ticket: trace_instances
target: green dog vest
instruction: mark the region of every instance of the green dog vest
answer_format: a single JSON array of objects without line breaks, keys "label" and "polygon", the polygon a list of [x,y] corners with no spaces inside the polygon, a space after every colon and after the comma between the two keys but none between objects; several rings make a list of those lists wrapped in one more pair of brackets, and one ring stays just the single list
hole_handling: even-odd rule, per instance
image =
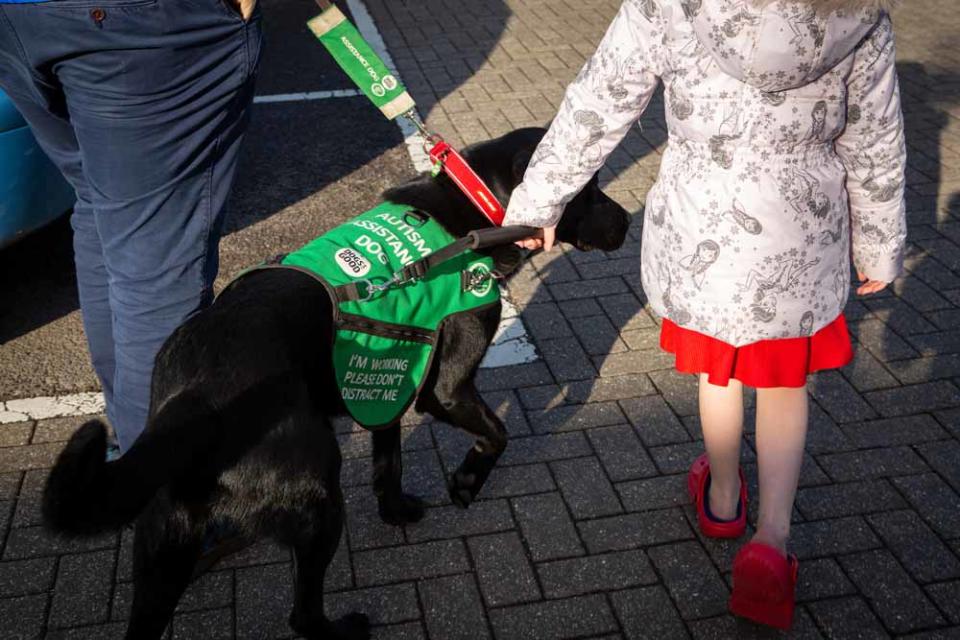
[{"label": "green dog vest", "polygon": [[284,256],[278,265],[305,271],[326,284],[329,291],[352,283],[369,294],[366,300],[342,300],[335,298],[333,365],[341,397],[355,422],[370,430],[395,424],[417,395],[429,369],[435,349],[438,330],[446,318],[499,303],[500,293],[493,275],[493,260],[469,250],[430,269],[422,279],[379,290],[375,286],[388,282],[400,269],[454,242],[455,238],[433,219],[405,205],[385,203],[320,236],[296,252]]}]

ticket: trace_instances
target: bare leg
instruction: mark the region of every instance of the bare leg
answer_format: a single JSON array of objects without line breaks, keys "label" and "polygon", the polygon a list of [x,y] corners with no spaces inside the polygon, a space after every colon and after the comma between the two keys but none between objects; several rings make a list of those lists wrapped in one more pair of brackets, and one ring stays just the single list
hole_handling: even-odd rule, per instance
[{"label": "bare leg", "polygon": [[808,400],[806,387],[761,389],[757,390],[757,449],[759,468],[760,505],[757,532],[753,540],[775,547],[784,552],[789,533],[792,510],[802,464],[808,421]]},{"label": "bare leg", "polygon": [[739,473],[740,451],[743,429],[743,386],[738,380],[730,380],[726,388],[709,383],[705,374],[701,374],[699,381],[699,404],[702,429],[710,467],[710,482],[708,500],[711,513],[719,519],[728,520],[736,517],[740,490],[740,477]]}]

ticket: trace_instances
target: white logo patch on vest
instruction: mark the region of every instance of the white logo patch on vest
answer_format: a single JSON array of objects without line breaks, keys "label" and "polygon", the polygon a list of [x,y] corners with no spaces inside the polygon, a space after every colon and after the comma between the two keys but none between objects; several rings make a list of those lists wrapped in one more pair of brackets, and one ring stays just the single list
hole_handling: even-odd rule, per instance
[{"label": "white logo patch on vest", "polygon": [[470,293],[479,298],[484,297],[489,294],[493,284],[493,278],[491,278],[491,269],[485,264],[481,262],[477,262],[468,267],[468,271],[475,280],[476,284],[469,288]]},{"label": "white logo patch on vest", "polygon": [[337,251],[335,255],[336,262],[344,273],[351,277],[363,277],[369,273],[371,266],[367,260],[352,249],[348,247]]}]

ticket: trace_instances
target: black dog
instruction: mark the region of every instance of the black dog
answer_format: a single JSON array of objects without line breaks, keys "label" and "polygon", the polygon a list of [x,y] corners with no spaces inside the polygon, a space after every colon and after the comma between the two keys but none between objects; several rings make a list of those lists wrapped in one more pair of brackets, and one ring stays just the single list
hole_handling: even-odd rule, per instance
[{"label": "black dog", "polygon": [[[156,360],[149,426],[128,453],[116,462],[104,463],[106,428],[100,421],[88,422],[74,434],[50,475],[42,503],[45,522],[53,530],[77,536],[119,527],[136,519],[134,560],[135,594],[127,638],[160,638],[190,580],[209,523],[228,522],[250,536],[266,535],[293,549],[296,571],[292,629],[309,638],[366,638],[369,632],[367,617],[356,613],[332,622],[324,614],[324,574],[342,535],[344,506],[339,481],[341,456],[329,418],[346,411],[337,392],[332,364],[332,302],[324,288],[308,275],[283,268],[248,273],[221,295],[212,306],[184,323],[165,344]],[[464,508],[475,498],[507,443],[506,428],[475,390],[473,378],[499,324],[499,307],[453,317],[442,326],[435,360],[415,407],[475,435],[476,442],[448,483],[453,501]],[[582,249],[612,250],[621,246],[630,220],[627,212],[599,190],[596,178],[566,207],[557,237]],[[434,217],[456,237],[490,225],[448,179],[423,176],[384,194],[387,200],[411,206]],[[503,203],[520,181],[544,130],[527,128],[467,149],[464,155]],[[418,521],[424,513],[420,499],[401,493],[400,428],[374,431],[373,483],[382,519],[395,524]],[[512,244],[489,252],[501,274],[512,272],[521,264],[523,253]]]}]

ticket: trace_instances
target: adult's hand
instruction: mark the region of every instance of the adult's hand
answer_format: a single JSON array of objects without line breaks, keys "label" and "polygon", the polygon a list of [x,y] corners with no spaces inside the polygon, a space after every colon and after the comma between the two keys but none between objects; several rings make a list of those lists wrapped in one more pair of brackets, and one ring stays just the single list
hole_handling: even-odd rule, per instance
[{"label": "adult's hand", "polygon": [[556,237],[556,226],[542,228],[542,237],[530,238],[515,242],[516,245],[530,250],[534,250],[542,248],[549,253],[555,245]]},{"label": "adult's hand", "polygon": [[248,21],[252,15],[257,2],[257,0],[229,0],[240,14],[244,21]]}]

